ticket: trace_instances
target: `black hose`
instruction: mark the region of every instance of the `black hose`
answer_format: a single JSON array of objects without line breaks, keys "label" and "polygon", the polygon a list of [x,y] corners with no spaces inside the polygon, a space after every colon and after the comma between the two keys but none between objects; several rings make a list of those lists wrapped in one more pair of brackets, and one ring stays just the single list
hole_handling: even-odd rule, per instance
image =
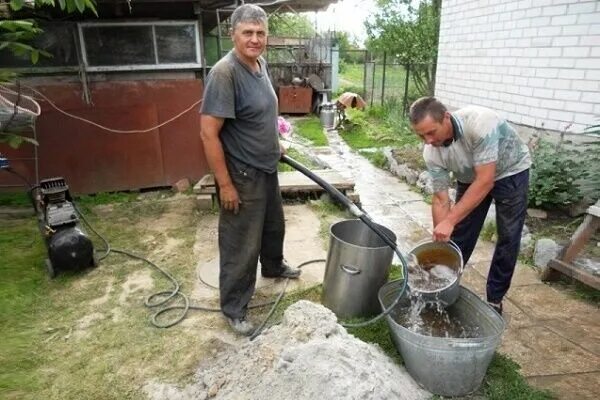
[{"label": "black hose", "polygon": [[367,213],[356,205],[335,187],[322,179],[300,163],[287,155],[283,155],[280,160],[286,163],[312,180],[320,186],[326,191],[335,199],[348,208],[350,212],[364,223],[388,245],[399,257],[402,267],[402,276],[403,282],[398,295],[388,308],[384,309],[382,313],[369,320],[359,323],[351,323],[341,324],[345,327],[354,328],[362,327],[376,322],[391,312],[401,299],[406,289],[408,281],[408,266],[406,260],[399,250],[394,240],[388,237],[371,218]]}]

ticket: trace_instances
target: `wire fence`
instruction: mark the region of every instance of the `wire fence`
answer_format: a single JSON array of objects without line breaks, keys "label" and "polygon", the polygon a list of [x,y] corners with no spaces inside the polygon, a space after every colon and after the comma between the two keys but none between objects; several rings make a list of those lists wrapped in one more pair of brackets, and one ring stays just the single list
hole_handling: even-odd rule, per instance
[{"label": "wire fence", "polygon": [[422,96],[433,94],[434,77],[433,64],[413,63],[406,64],[400,63],[386,53],[377,58],[371,58],[366,50],[352,50],[340,52],[338,88],[336,92],[340,93],[348,91],[360,94],[369,105],[383,105],[388,102],[400,103],[405,113],[413,101]]}]

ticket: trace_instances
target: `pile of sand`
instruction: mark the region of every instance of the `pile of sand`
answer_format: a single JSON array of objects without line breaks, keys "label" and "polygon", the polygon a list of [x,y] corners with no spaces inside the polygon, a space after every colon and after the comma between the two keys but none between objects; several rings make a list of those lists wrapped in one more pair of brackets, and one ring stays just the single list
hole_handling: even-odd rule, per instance
[{"label": "pile of sand", "polygon": [[183,388],[154,382],[147,384],[144,388],[150,399],[156,400],[163,399],[261,399],[290,398],[295,400],[312,399],[426,399],[432,395],[420,388],[402,367],[395,364],[376,346],[365,343],[346,332],[331,311],[320,305],[306,301],[299,301],[286,310],[282,323],[269,329],[255,340],[220,353],[215,359],[205,361],[198,371],[196,382]]}]

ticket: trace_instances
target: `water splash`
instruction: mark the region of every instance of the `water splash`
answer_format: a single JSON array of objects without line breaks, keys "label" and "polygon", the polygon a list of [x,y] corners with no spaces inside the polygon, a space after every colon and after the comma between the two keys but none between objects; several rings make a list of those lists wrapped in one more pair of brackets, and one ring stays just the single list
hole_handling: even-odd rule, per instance
[{"label": "water splash", "polygon": [[416,333],[427,336],[451,338],[474,338],[481,337],[480,327],[466,321],[461,316],[457,308],[452,306],[445,308],[443,303],[439,301],[424,300],[422,296],[419,292],[411,292],[409,298],[409,303],[396,309],[392,316],[397,323],[409,330]]},{"label": "water splash", "polygon": [[417,258],[414,254],[409,254],[408,267],[409,273],[408,280],[408,284],[413,290],[417,291],[432,292],[448,287],[458,279],[458,275],[455,270],[445,265],[439,264],[420,264]]}]

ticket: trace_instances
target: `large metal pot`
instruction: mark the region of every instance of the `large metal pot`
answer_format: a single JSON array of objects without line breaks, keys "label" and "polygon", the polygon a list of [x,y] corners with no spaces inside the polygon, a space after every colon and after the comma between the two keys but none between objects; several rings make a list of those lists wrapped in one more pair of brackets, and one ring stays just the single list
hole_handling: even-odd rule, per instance
[{"label": "large metal pot", "polygon": [[[330,244],[327,258],[322,297],[323,304],[330,309],[340,318],[366,317],[376,314],[380,311],[377,295],[378,291],[387,281],[393,256],[393,249],[389,246],[360,219],[337,222],[330,227]],[[376,225],[395,243],[396,235],[386,227]]]},{"label": "large metal pot", "polygon": [[460,294],[460,289],[459,285],[461,276],[463,272],[463,259],[461,250],[454,242],[450,241],[446,242],[428,241],[424,241],[417,244],[409,253],[409,257],[415,255],[420,265],[435,264],[441,264],[447,266],[455,271],[457,279],[446,286],[435,290],[424,290],[411,287],[411,293],[419,293],[424,302],[439,302],[445,307],[453,304],[458,298]]}]

